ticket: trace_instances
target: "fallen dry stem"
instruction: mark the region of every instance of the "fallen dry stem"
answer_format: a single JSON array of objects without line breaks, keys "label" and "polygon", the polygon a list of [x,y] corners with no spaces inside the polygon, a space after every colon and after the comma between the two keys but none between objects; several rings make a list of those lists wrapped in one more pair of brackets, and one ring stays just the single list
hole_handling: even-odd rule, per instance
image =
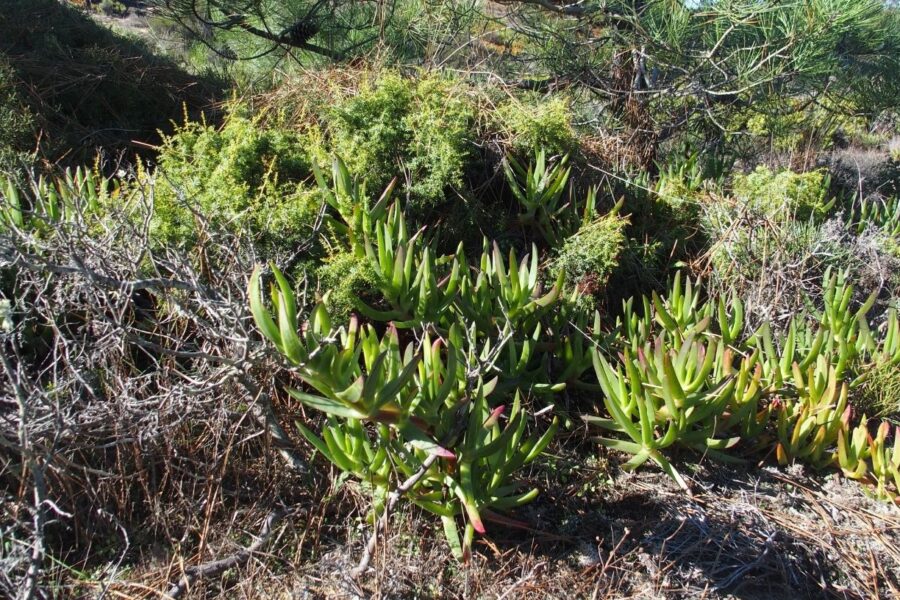
[{"label": "fallen dry stem", "polygon": [[247,562],[254,553],[258,552],[269,542],[275,527],[287,513],[280,509],[269,513],[265,520],[256,540],[249,546],[240,550],[225,558],[186,568],[180,580],[169,589],[168,594],[171,598],[176,599],[182,596],[197,579],[215,576],[230,568],[242,565]]},{"label": "fallen dry stem", "polygon": [[359,563],[350,573],[354,579],[360,577],[367,569],[374,553],[378,538],[378,533],[380,529],[386,530],[390,513],[395,507],[402,496],[415,486],[418,481],[422,478],[431,466],[438,458],[438,454],[430,454],[423,462],[420,468],[411,476],[393,491],[390,494],[383,513],[375,525],[362,554]]}]

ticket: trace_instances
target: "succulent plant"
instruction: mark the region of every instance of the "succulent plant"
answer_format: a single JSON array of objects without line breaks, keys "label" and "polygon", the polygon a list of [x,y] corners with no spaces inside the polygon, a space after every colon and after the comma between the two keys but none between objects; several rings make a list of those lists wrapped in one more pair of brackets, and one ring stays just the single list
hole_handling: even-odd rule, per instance
[{"label": "succulent plant", "polygon": [[[290,388],[288,392],[305,405],[327,415],[319,434],[303,423],[297,423],[299,431],[325,458],[372,490],[372,519],[384,512],[387,498],[400,481],[422,471],[405,495],[409,501],[441,517],[453,554],[465,559],[475,533],[484,533],[483,516],[502,519],[495,511],[509,510],[536,497],[537,489],[522,490],[511,478],[515,471],[539,456],[558,428],[556,418],[542,434],[526,436],[527,416],[517,389],[510,388],[513,400],[505,426],[501,425],[506,403],[492,406],[487,399],[502,396],[495,376],[485,384],[484,377],[498,370],[506,375],[512,370],[504,360],[526,367],[534,349],[531,344],[518,349],[511,334],[495,338],[479,332],[474,322],[467,328],[453,322],[445,332],[416,323],[419,337],[402,347],[400,331],[391,323],[380,338],[372,324],[360,325],[355,316],[346,327],[334,328],[323,303],[315,306],[302,326],[295,297],[287,279],[273,266],[274,283],[270,290],[271,313],[260,291],[261,268],[255,269],[248,289],[251,311],[259,329],[286,358],[310,391]],[[526,288],[515,282],[509,285],[509,300],[499,299],[499,306],[525,308],[533,301],[528,293],[512,293]],[[462,538],[456,528],[456,518],[462,514],[465,521]],[[522,274],[530,276],[525,260]],[[507,321],[505,331],[513,331]]]}]

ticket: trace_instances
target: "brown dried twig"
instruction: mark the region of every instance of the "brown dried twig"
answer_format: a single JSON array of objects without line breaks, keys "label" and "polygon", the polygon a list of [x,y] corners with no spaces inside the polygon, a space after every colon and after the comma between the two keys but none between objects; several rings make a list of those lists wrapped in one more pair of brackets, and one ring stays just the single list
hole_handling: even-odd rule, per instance
[{"label": "brown dried twig", "polygon": [[379,530],[387,528],[389,515],[404,494],[414,487],[438,458],[438,454],[430,454],[423,462],[420,469],[390,493],[383,512],[375,526],[370,536],[357,566],[349,573],[354,579],[359,577],[367,570],[375,551],[377,543]]},{"label": "brown dried twig", "polygon": [[228,557],[185,568],[183,575],[176,584],[172,585],[167,593],[169,597],[176,599],[182,596],[194,582],[200,579],[216,576],[228,569],[245,564],[253,554],[259,551],[269,542],[275,527],[286,515],[286,511],[280,510],[274,510],[267,516],[260,531],[255,540],[250,546],[241,549]]}]

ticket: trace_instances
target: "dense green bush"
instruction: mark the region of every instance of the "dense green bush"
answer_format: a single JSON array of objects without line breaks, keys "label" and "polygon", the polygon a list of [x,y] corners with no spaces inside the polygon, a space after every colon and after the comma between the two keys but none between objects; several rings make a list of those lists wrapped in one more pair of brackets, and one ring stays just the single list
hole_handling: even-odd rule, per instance
[{"label": "dense green bush", "polygon": [[555,268],[564,272],[566,281],[581,293],[590,296],[602,293],[611,274],[618,265],[618,259],[626,243],[624,231],[628,221],[616,215],[607,215],[581,227],[575,234],[567,238],[557,250],[555,261]]},{"label": "dense green bush", "polygon": [[542,148],[550,154],[564,154],[572,151],[578,146],[578,136],[572,124],[573,116],[571,104],[567,99],[557,96],[548,100],[530,99],[510,99],[499,106],[496,113],[493,117],[497,122],[495,126],[507,139],[515,153],[528,155],[535,148]]},{"label": "dense green bush", "polygon": [[408,159],[406,165],[412,176],[411,193],[426,202],[441,200],[448,187],[460,188],[463,184],[463,178],[470,155],[475,111],[459,89],[451,82],[433,77],[420,80],[417,84],[414,99],[414,109],[407,115],[406,124],[412,134]]},{"label": "dense green bush", "polygon": [[[812,154],[838,146],[853,143],[863,145],[876,144],[884,140],[868,132],[866,119],[860,116],[859,106],[850,111],[827,99],[811,104],[804,98],[793,98],[777,97],[764,104],[758,104],[733,114],[726,125],[731,143],[745,155],[758,157],[762,151],[791,156],[805,163]],[[731,135],[739,131],[739,135]]]},{"label": "dense green bush", "polygon": [[510,154],[523,161],[543,143],[552,161],[563,151],[578,148],[579,136],[572,125],[573,110],[568,99],[499,95],[497,91],[477,82],[423,72],[410,76],[369,64],[357,69],[335,69],[317,72],[316,76],[297,76],[271,92],[256,96],[252,104],[270,108],[269,114],[285,114],[287,124],[310,138],[309,150],[320,164],[337,155],[373,195],[398,176],[400,192],[406,197],[405,211],[412,222],[429,226],[441,250],[452,251],[460,240],[477,245],[483,236],[501,240],[513,235],[508,207],[509,193],[496,176],[499,159]]},{"label": "dense green bush", "polygon": [[96,8],[97,11],[107,16],[111,16],[122,17],[126,15],[128,11],[128,7],[118,0],[102,0],[100,4]]},{"label": "dense green bush", "polygon": [[365,178],[370,187],[377,189],[384,187],[393,177],[408,172],[407,190],[411,198],[410,209],[414,214],[433,206],[443,200],[448,189],[462,187],[470,151],[469,140],[474,139],[474,108],[453,81],[435,76],[424,76],[417,80],[404,78],[394,73],[382,73],[375,81],[365,83],[356,94],[341,101],[328,116],[328,127],[334,152],[342,157],[355,175]]},{"label": "dense green bush", "polygon": [[805,173],[796,173],[789,170],[783,170],[777,173],[764,166],[759,166],[749,174],[736,174],[732,185],[734,196],[742,200],[747,210],[766,215],[778,221],[791,218],[804,221],[812,217],[818,221],[825,217],[831,207],[827,197],[829,186],[829,178],[822,169]]},{"label": "dense green bush", "polygon": [[320,202],[318,191],[303,182],[312,177],[305,139],[283,128],[266,127],[234,111],[220,129],[203,123],[189,122],[165,139],[159,155],[155,189],[156,217],[153,225],[160,241],[183,246],[197,243],[199,231],[192,209],[195,209],[213,221],[213,225],[248,234],[260,250],[266,253],[290,251],[310,236]]},{"label": "dense green bush", "polygon": [[376,186],[386,184],[399,170],[398,163],[411,139],[411,133],[405,123],[413,102],[413,84],[395,75],[385,75],[374,83],[364,84],[357,95],[348,98],[335,107],[329,119],[329,128],[335,149],[355,175],[365,178]]},{"label": "dense green bush", "polygon": [[351,252],[339,252],[327,258],[319,264],[315,272],[318,279],[320,293],[323,297],[324,304],[330,314],[340,321],[346,321],[352,313],[358,311],[359,301],[370,302],[375,293],[375,277],[372,269],[368,261],[362,260]]}]

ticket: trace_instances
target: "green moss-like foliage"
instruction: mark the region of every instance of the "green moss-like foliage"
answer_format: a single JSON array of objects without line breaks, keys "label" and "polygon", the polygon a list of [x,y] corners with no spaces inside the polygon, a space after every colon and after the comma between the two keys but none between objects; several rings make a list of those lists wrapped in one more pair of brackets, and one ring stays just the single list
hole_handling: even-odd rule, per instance
[{"label": "green moss-like foliage", "polygon": [[350,252],[341,252],[331,256],[321,263],[316,272],[319,282],[319,286],[330,314],[336,318],[344,320],[357,310],[357,301],[370,302],[372,297],[377,294],[375,290],[375,276],[368,261],[362,260]]},{"label": "green moss-like foliage", "polygon": [[431,75],[424,76],[417,80],[407,79],[393,73],[384,73],[372,83],[364,84],[359,93],[340,102],[327,118],[333,150],[345,160],[353,173],[366,179],[371,189],[381,189],[394,177],[405,171],[408,175],[407,191],[410,197],[409,209],[414,215],[434,206],[443,200],[449,188],[461,187],[469,158],[475,111],[458,86],[451,80]]},{"label": "green moss-like foliage", "polygon": [[569,101],[561,97],[556,97],[548,101],[527,101],[512,100],[500,106],[495,117],[498,121],[497,126],[509,139],[514,152],[521,153],[530,153],[535,148],[543,148],[551,154],[572,152],[577,146],[577,136],[572,124],[572,109]]},{"label": "green moss-like foliage", "polygon": [[411,133],[405,123],[406,117],[411,109],[413,92],[411,84],[398,76],[382,76],[374,85],[364,85],[356,95],[337,105],[329,119],[329,124],[335,150],[355,175],[363,176],[371,183],[377,186],[384,186],[399,170],[397,162],[402,156],[411,139]]},{"label": "green moss-like foliage", "polygon": [[555,269],[564,271],[567,282],[585,296],[592,296],[601,292],[611,274],[618,264],[618,259],[626,243],[625,230],[627,220],[615,215],[607,215],[581,227],[575,234],[567,238],[558,252],[555,261]]},{"label": "green moss-like foliage", "polygon": [[798,155],[808,153],[810,149],[825,150],[845,144],[864,146],[879,145],[885,141],[884,136],[869,132],[870,120],[861,115],[866,111],[864,107],[849,108],[847,104],[840,106],[825,97],[814,103],[809,103],[807,98],[791,98],[780,95],[734,112],[726,120],[725,127],[733,147],[751,155],[757,155],[762,150]]},{"label": "green moss-like foliage", "polygon": [[805,220],[812,218],[819,220],[826,216],[829,209],[826,195],[829,187],[829,181],[825,170],[817,170],[804,173],[797,173],[787,170],[775,173],[765,166],[758,166],[755,171],[745,175],[739,174],[734,177],[733,192],[735,196],[745,201],[748,209],[762,213],[779,220],[790,218]]},{"label": "green moss-like foliage", "polygon": [[219,129],[200,123],[187,123],[165,140],[160,153],[156,181],[156,217],[153,224],[156,236],[162,241],[183,246],[195,243],[198,235],[193,208],[211,220],[213,225],[250,235],[257,248],[266,255],[281,251],[289,252],[308,236],[319,205],[318,191],[303,182],[310,178],[311,168],[307,158],[306,145],[301,137],[285,129],[261,127],[257,122],[234,112]]},{"label": "green moss-like foliage", "polygon": [[419,180],[413,180],[412,194],[426,200],[436,200],[442,197],[447,187],[462,187],[464,173],[469,157],[474,111],[465,98],[449,82],[433,78],[426,78],[418,83],[415,97],[416,101],[415,108],[407,117],[407,124],[413,134],[409,150],[411,156],[407,165],[411,172],[420,174]]}]

